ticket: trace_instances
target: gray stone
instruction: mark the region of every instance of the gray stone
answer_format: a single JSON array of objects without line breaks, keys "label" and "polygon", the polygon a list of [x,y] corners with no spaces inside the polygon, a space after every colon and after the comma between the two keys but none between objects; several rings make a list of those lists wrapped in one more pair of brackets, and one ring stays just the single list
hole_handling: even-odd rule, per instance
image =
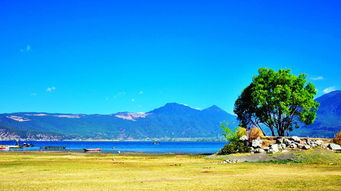
[{"label": "gray stone", "polygon": [[305,146],[302,144],[297,144],[297,147],[301,149]]},{"label": "gray stone", "polygon": [[291,139],[296,142],[300,142],[300,138],[297,136],[292,136]]},{"label": "gray stone", "polygon": [[313,140],[307,139],[307,141],[306,141],[309,146],[313,147],[322,146],[323,142],[324,141],[318,140]]},{"label": "gray stone", "polygon": [[309,148],[310,150],[310,146],[308,145],[304,145],[303,148],[304,149],[308,150]]},{"label": "gray stone", "polygon": [[280,146],[283,150],[284,149],[286,148],[286,144],[280,144]]},{"label": "gray stone", "polygon": [[256,138],[258,139],[252,140],[251,146],[255,148],[260,148],[262,145],[262,140],[260,138]]},{"label": "gray stone", "polygon": [[297,145],[293,143],[294,144],[289,145],[289,149],[290,148],[294,149],[297,148]]},{"label": "gray stone", "polygon": [[316,145],[321,146],[323,143],[323,141],[321,140],[317,140],[315,141]]},{"label": "gray stone", "polygon": [[329,147],[329,143],[325,143],[320,146],[325,149],[329,149],[328,145]]},{"label": "gray stone", "polygon": [[256,148],[258,149],[255,149],[255,153],[264,153],[266,152],[262,149],[260,148]]},{"label": "gray stone", "polygon": [[271,150],[274,152],[278,152],[279,151],[278,144],[274,144],[270,146]]},{"label": "gray stone", "polygon": [[283,141],[285,145],[286,144],[288,146],[292,144],[292,141],[288,139],[284,139]]},{"label": "gray stone", "polygon": [[337,151],[341,150],[341,146],[337,144],[330,143],[328,146],[328,148],[331,148],[329,149]]}]

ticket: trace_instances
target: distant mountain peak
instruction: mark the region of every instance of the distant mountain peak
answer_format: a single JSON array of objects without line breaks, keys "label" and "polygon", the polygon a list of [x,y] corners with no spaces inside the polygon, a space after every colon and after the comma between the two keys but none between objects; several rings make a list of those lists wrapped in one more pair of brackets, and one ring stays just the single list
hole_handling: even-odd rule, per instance
[{"label": "distant mountain peak", "polygon": [[199,110],[192,108],[185,104],[181,104],[173,102],[172,103],[168,103],[161,107],[153,110],[147,113],[164,113],[175,112],[192,111],[199,111]]},{"label": "distant mountain peak", "polygon": [[167,103],[163,106],[166,107],[190,107],[186,104],[182,104],[174,102],[169,102],[171,103]]},{"label": "distant mountain peak", "polygon": [[219,107],[215,105],[213,105],[205,109],[203,110],[205,111],[225,111]]}]

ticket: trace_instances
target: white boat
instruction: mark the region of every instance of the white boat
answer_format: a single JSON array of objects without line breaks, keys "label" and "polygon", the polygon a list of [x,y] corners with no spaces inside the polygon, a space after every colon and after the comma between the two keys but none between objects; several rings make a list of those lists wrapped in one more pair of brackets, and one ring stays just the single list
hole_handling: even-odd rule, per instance
[{"label": "white boat", "polygon": [[8,146],[10,145],[0,145],[0,151],[8,151],[10,147]]}]

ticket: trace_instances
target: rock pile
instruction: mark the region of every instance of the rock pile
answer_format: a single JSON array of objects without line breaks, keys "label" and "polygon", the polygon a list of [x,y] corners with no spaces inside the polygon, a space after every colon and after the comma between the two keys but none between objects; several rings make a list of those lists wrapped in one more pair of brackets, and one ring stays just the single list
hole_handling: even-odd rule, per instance
[{"label": "rock pile", "polygon": [[314,148],[321,148],[333,150],[341,150],[341,146],[337,144],[327,142],[319,139],[301,138],[296,136],[288,137],[282,138],[284,137],[273,137],[265,139],[259,137],[256,139],[249,141],[247,136],[243,136],[240,139],[241,141],[245,141],[248,146],[250,147],[251,153],[268,153],[268,154],[280,152],[288,152],[288,150],[306,150]]},{"label": "rock pile", "polygon": [[229,159],[227,160],[222,161],[223,164],[229,164],[241,162],[238,160]]}]

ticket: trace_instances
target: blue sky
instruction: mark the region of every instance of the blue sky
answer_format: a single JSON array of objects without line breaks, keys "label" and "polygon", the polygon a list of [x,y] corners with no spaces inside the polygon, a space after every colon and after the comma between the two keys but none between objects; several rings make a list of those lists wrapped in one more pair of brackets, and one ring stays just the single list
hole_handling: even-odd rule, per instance
[{"label": "blue sky", "polygon": [[81,0],[37,1],[1,0],[0,5],[0,75],[1,79],[0,112],[38,111],[72,113],[114,113],[120,111],[145,112],[169,102],[185,103],[194,108],[205,108],[214,104],[232,113],[234,100],[257,73],[259,67],[278,68],[291,68],[295,74],[306,73],[319,91],[319,95],[341,87],[341,1],[255,1],[150,1],[114,1],[110,0],[92,1]]}]

